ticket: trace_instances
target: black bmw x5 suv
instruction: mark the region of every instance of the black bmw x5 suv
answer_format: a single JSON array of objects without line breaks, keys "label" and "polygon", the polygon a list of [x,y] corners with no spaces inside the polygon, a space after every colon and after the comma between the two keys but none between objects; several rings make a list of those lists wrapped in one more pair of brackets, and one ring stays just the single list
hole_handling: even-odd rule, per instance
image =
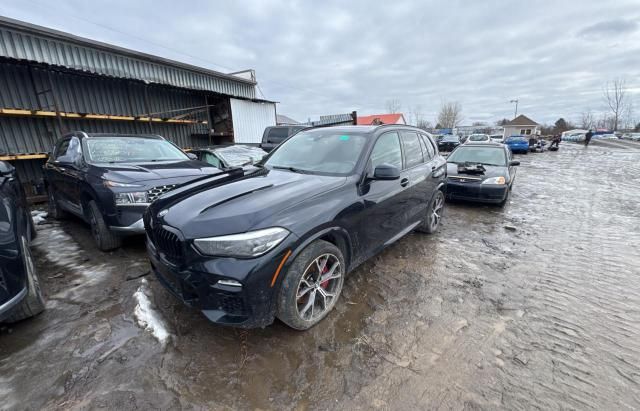
[{"label": "black bmw x5 suv", "polygon": [[244,327],[267,326],[277,317],[294,329],[308,329],[324,318],[335,305],[341,293],[345,275],[366,260],[414,229],[431,233],[438,228],[444,203],[446,165],[431,137],[416,127],[394,126],[356,126],[313,129],[302,131],[287,139],[259,163],[254,170],[241,177],[218,176],[185,185],[155,201],[146,212],[147,247],[152,267],[162,284],[181,300],[199,309],[213,322]]},{"label": "black bmw x5 suv", "polygon": [[59,219],[69,212],[85,220],[91,225],[92,233],[98,247],[104,251],[118,248],[124,235],[144,233],[142,215],[147,206],[159,196],[183,183],[205,176],[220,173],[218,169],[206,163],[194,160],[169,141],[156,135],[90,134],[82,132],[73,132],[59,140],[44,168],[45,180],[49,198],[49,216]]}]

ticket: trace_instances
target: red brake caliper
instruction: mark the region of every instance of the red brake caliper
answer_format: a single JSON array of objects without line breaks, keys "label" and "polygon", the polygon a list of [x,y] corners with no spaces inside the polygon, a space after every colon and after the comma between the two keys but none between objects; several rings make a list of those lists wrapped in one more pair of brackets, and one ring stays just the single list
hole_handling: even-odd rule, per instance
[{"label": "red brake caliper", "polygon": [[[326,289],[330,280],[326,280],[320,284],[323,289]],[[330,270],[328,268],[325,264],[325,266],[322,273],[321,272],[321,276]]]}]

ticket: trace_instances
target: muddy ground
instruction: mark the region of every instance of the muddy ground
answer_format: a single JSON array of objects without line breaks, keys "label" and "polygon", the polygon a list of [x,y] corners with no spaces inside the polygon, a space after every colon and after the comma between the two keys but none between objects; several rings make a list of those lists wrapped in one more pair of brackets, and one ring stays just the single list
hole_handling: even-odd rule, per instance
[{"label": "muddy ground", "polygon": [[502,208],[449,203],[440,233],[433,236],[411,234],[351,274],[336,310],[324,322],[308,332],[295,332],[278,323],[265,329],[244,331],[211,325],[202,315],[177,303],[148,272],[142,239],[130,239],[121,250],[107,255],[96,250],[85,225],[73,220],[40,224],[35,251],[48,298],[47,311],[34,319],[10,326],[0,326],[0,409],[434,409],[533,409],[640,409],[640,144],[616,142],[595,142],[587,148],[565,142],[559,152],[518,156],[522,162],[509,205]]}]

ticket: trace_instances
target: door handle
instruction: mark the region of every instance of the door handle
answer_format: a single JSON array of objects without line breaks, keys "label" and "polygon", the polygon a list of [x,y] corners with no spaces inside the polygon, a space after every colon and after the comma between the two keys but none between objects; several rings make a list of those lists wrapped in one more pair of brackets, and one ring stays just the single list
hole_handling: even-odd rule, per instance
[{"label": "door handle", "polygon": [[406,187],[407,186],[409,182],[408,178],[404,178],[400,181],[400,184],[402,187]]}]

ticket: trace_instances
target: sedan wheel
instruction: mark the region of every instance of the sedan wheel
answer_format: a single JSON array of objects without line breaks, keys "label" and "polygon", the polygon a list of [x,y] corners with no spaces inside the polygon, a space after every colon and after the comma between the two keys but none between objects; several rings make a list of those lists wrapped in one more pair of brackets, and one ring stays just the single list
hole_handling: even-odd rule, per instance
[{"label": "sedan wheel", "polygon": [[294,329],[303,330],[309,329],[328,315],[335,305],[341,293],[344,281],[345,269],[344,259],[341,250],[331,243],[321,240],[316,240],[306,248],[298,255],[289,268],[285,277],[282,282],[278,300],[277,316],[285,323]]}]

